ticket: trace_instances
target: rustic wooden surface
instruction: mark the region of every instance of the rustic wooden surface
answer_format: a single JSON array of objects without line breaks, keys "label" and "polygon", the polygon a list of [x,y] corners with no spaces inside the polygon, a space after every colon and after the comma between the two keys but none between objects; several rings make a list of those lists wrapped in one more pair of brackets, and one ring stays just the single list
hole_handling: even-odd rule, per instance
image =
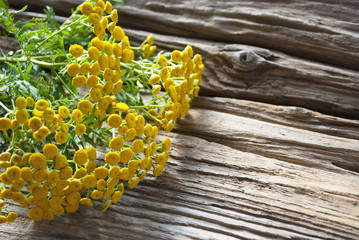
[{"label": "rustic wooden surface", "polygon": [[[354,0],[338,1],[307,1],[303,0],[281,1],[195,1],[191,0],[171,1],[126,0],[124,6],[119,6],[121,24],[132,41],[141,42],[151,31],[159,48],[168,50],[183,47],[189,43],[203,56],[206,68],[199,97],[193,102],[190,115],[179,121],[170,136],[173,140],[171,157],[163,174],[157,179],[149,177],[133,190],[126,191],[120,202],[104,213],[96,209],[81,207],[78,213],[55,218],[52,222],[44,221],[37,223],[28,220],[26,211],[12,204],[11,209],[20,211],[20,218],[12,223],[0,226],[0,239],[147,239],[358,239],[359,233],[359,96],[359,2]],[[38,0],[31,3],[33,11],[42,9],[45,4],[53,5],[57,13],[66,15],[70,8],[81,1],[60,0],[50,1]],[[13,7],[19,7],[28,2],[23,0],[12,0]],[[0,39],[0,47],[16,48]]]}]

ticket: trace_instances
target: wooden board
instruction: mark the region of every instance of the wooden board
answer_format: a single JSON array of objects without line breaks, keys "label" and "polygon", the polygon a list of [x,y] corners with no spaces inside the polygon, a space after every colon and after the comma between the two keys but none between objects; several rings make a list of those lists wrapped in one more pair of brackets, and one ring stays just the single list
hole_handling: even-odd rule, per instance
[{"label": "wooden board", "polygon": [[[189,44],[193,45],[195,51],[202,54],[206,65],[200,96],[193,101],[189,116],[179,120],[170,136],[173,140],[171,156],[163,174],[157,179],[150,176],[134,189],[126,191],[121,201],[105,212],[101,212],[98,206],[94,208],[81,207],[77,213],[57,217],[51,222],[32,222],[26,217],[27,211],[11,205],[10,209],[19,211],[20,217],[15,222],[0,226],[0,239],[158,239],[358,239],[359,233],[359,118],[358,104],[359,54],[358,1],[255,1],[194,1],[188,0],[174,1],[125,1],[125,5],[119,7],[121,22],[132,41],[140,43],[151,31],[160,50],[182,48]],[[57,13],[67,13],[71,6],[80,2],[67,0],[49,1],[40,0],[30,4],[40,10],[46,3],[53,4]],[[15,8],[28,1],[10,1]]]}]

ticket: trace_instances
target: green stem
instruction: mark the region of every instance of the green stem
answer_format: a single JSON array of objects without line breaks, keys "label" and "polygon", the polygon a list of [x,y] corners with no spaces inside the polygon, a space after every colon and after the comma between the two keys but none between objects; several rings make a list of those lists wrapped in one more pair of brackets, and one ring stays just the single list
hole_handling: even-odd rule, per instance
[{"label": "green stem", "polygon": [[67,85],[63,80],[57,73],[58,72],[54,71],[58,78],[65,87],[74,98],[78,101],[80,101],[80,100],[74,92],[73,94],[73,92]]},{"label": "green stem", "polygon": [[40,43],[38,47],[39,48],[47,41],[51,38],[65,30],[71,26],[76,24],[85,18],[86,17],[85,15],[81,17],[75,21],[69,24],[62,27],[58,30],[49,36]]},{"label": "green stem", "polygon": [[8,112],[13,112],[9,109],[0,101],[0,106],[1,106]]},{"label": "green stem", "polygon": [[[41,61],[34,59],[31,57],[23,57],[19,58],[15,57],[0,57],[0,62],[6,62],[4,61],[13,62],[25,62],[29,61],[43,67],[49,68],[57,66],[64,66],[67,64],[65,63],[52,63]],[[36,56],[39,57],[41,56]]]}]

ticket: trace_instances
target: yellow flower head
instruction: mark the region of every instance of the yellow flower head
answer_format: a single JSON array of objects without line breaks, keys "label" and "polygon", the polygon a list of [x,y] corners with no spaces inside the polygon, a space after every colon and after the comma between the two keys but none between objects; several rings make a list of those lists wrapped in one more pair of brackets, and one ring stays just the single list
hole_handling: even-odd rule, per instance
[{"label": "yellow flower head", "polygon": [[[15,115],[16,116],[16,120],[20,123],[25,123],[28,119],[28,112],[25,110],[18,110]],[[11,120],[10,122],[10,128],[11,126]]]},{"label": "yellow flower head", "polygon": [[70,113],[69,109],[65,106],[60,106],[58,110],[59,115],[63,118],[65,119],[69,117]]},{"label": "yellow flower head", "polygon": [[91,65],[89,64],[91,63],[86,62],[82,64],[80,68],[80,73],[84,75],[88,74],[90,70]]},{"label": "yellow flower head", "polygon": [[137,177],[134,178],[129,181],[128,187],[131,189],[132,189],[137,186],[137,185],[140,181],[141,180]]},{"label": "yellow flower head", "polygon": [[86,86],[89,88],[92,88],[96,86],[99,80],[99,79],[96,75],[93,75],[89,76],[86,82]]},{"label": "yellow flower head", "polygon": [[133,155],[133,151],[129,148],[127,148],[123,149],[120,153],[120,162],[123,163],[127,163],[132,159]]},{"label": "yellow flower head", "polygon": [[32,207],[28,213],[28,217],[34,221],[41,221],[43,216],[43,210],[39,207]]},{"label": "yellow flower head", "polygon": [[121,150],[124,145],[124,141],[122,137],[119,136],[114,138],[110,141],[109,146],[112,150],[118,151]]},{"label": "yellow flower head", "polygon": [[15,104],[16,102],[16,107],[20,110],[25,109],[27,106],[27,100],[23,97],[19,97],[17,98]]},{"label": "yellow flower head", "polygon": [[108,152],[105,157],[105,161],[108,165],[113,166],[117,165],[120,161],[120,157],[119,154],[118,154],[114,152]]},{"label": "yellow flower head", "polygon": [[89,21],[93,24],[99,24],[100,22],[101,17],[97,14],[97,13],[93,12],[89,14],[88,17]]},{"label": "yellow flower head", "polygon": [[61,155],[57,155],[54,160],[54,163],[53,164],[55,169],[61,169],[67,166],[67,159],[65,155],[59,154]]},{"label": "yellow flower head", "polygon": [[84,76],[77,76],[73,78],[72,81],[72,85],[75,87],[79,88],[85,85],[86,81],[86,77]]},{"label": "yellow flower head", "polygon": [[70,64],[67,68],[67,73],[71,76],[76,76],[80,71],[80,67],[77,63],[74,63]]},{"label": "yellow flower head", "polygon": [[45,126],[43,126],[38,129],[38,133],[43,136],[47,136],[48,132],[49,134],[49,129]]},{"label": "yellow flower head", "polygon": [[98,62],[100,64],[100,68],[102,69],[106,69],[104,68],[108,67],[108,56],[104,54],[103,54],[101,55],[100,56]]},{"label": "yellow flower head", "polygon": [[101,199],[100,198],[103,196],[103,192],[98,190],[94,190],[91,194],[91,198],[95,200]]},{"label": "yellow flower head", "polygon": [[137,132],[135,128],[131,128],[127,130],[126,135],[126,139],[130,141],[134,139],[136,136]]},{"label": "yellow flower head", "polygon": [[48,108],[44,111],[43,116],[46,120],[47,119],[51,120],[54,119],[55,115],[55,113],[53,109]]},{"label": "yellow flower head", "polygon": [[123,102],[119,102],[121,103],[117,103],[116,106],[120,112],[123,112],[128,110],[129,108],[127,104]]},{"label": "yellow flower head", "polygon": [[112,35],[115,39],[116,41],[120,41],[124,39],[125,35],[125,34],[121,27],[117,26],[116,26],[113,31],[112,34]]},{"label": "yellow flower head", "polygon": [[43,168],[46,164],[46,159],[45,155],[44,155],[40,153],[35,153],[31,155],[29,160],[29,164],[35,169],[39,169]]},{"label": "yellow flower head", "polygon": [[86,189],[94,187],[96,185],[97,181],[96,177],[93,175],[89,175],[85,176],[82,180],[82,184],[84,188],[85,187]]},{"label": "yellow flower head", "polygon": [[32,107],[34,104],[34,99],[31,97],[27,97],[26,101],[27,99],[27,106]]},{"label": "yellow flower head", "polygon": [[70,54],[76,58],[77,58],[83,55],[84,52],[83,47],[77,44],[73,44],[75,45],[72,45],[69,49]]},{"label": "yellow flower head", "polygon": [[90,13],[94,12],[93,11],[93,6],[92,4],[88,2],[84,2],[81,6],[81,10],[82,14],[87,16],[91,14]]},{"label": "yellow flower head", "polygon": [[111,68],[107,68],[104,70],[103,77],[106,81],[111,81],[112,78],[114,74],[113,70]]},{"label": "yellow flower head", "polygon": [[113,45],[113,51],[115,55],[115,57],[121,57],[122,53],[122,49],[121,45],[117,44],[119,43],[114,42]]},{"label": "yellow flower head", "polygon": [[119,22],[118,21],[118,13],[117,9],[113,9],[111,15],[111,20],[115,23]]},{"label": "yellow flower head", "polygon": [[93,204],[90,199],[86,198],[81,198],[79,201],[80,204],[85,206],[92,207],[93,205]]},{"label": "yellow flower head", "polygon": [[158,165],[154,168],[153,173],[154,176],[157,177],[161,174],[164,168],[164,165],[160,165],[162,164]]},{"label": "yellow flower head", "polygon": [[93,102],[97,102],[101,99],[102,95],[102,91],[101,88],[94,87],[90,89],[89,95],[90,97]]},{"label": "yellow flower head", "polygon": [[83,114],[79,109],[75,109],[74,111],[73,109],[72,116],[72,120],[77,123],[80,123],[81,122],[83,118]]},{"label": "yellow flower head", "polygon": [[44,145],[43,150],[43,154],[49,159],[54,159],[58,154],[58,149],[54,144],[48,143],[49,144]]},{"label": "yellow flower head", "polygon": [[121,125],[122,121],[122,119],[120,115],[116,114],[111,114],[107,120],[108,125],[113,128],[117,128]]},{"label": "yellow flower head", "polygon": [[157,95],[161,90],[161,85],[154,85],[152,89],[152,93],[155,95]]},{"label": "yellow flower head", "polygon": [[83,165],[87,162],[88,158],[86,150],[82,149],[77,150],[74,156],[74,161],[79,165]]},{"label": "yellow flower head", "polygon": [[75,127],[75,131],[77,136],[82,136],[86,131],[86,126],[84,124],[80,124]]},{"label": "yellow flower head", "polygon": [[133,141],[132,146],[133,152],[137,154],[143,151],[144,147],[144,144],[142,140],[140,139],[135,139],[137,140]]},{"label": "yellow flower head", "polygon": [[10,119],[8,118],[0,118],[0,131],[5,131],[11,128],[12,123]]},{"label": "yellow flower head", "polygon": [[60,131],[56,133],[55,136],[55,141],[60,144],[62,144],[66,142],[67,140],[67,136],[66,132],[62,131]]},{"label": "yellow flower head", "polygon": [[159,75],[155,76],[154,76],[150,78],[149,83],[152,85],[154,85],[158,83],[161,79]]},{"label": "yellow flower head", "polygon": [[160,66],[164,68],[165,67],[167,66],[167,59],[162,55],[161,54],[158,58],[157,62]]},{"label": "yellow flower head", "polygon": [[90,146],[88,147],[87,147],[86,151],[89,159],[91,160],[95,160],[97,156],[97,154],[96,149]]},{"label": "yellow flower head", "polygon": [[77,108],[84,114],[88,113],[86,112],[91,112],[92,108],[92,105],[90,101],[86,100],[82,100],[77,104]]},{"label": "yellow flower head", "polygon": [[88,50],[89,58],[90,56],[91,60],[96,61],[98,60],[100,55],[99,50],[97,47],[93,46],[91,46]]},{"label": "yellow flower head", "polygon": [[182,58],[182,55],[180,51],[178,50],[174,50],[171,55],[171,60],[174,62],[180,62]]},{"label": "yellow flower head", "polygon": [[17,166],[12,166],[8,168],[6,172],[7,177],[11,180],[15,180],[19,178],[20,176],[20,172],[21,174],[20,168]]},{"label": "yellow flower head", "polygon": [[94,176],[98,179],[104,179],[108,177],[108,169],[105,167],[99,166],[101,167],[97,167],[94,171]]},{"label": "yellow flower head", "polygon": [[35,109],[39,111],[44,111],[49,107],[49,103],[46,100],[42,99],[40,100],[38,100],[35,104]]}]

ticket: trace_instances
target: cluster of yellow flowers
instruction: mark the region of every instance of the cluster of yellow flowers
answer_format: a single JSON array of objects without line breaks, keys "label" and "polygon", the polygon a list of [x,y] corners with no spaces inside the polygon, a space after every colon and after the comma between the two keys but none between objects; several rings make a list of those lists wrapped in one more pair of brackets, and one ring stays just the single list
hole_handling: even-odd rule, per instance
[{"label": "cluster of yellow flowers", "polygon": [[[81,6],[81,13],[87,17],[95,36],[85,51],[81,45],[72,45],[69,50],[74,62],[67,66],[67,74],[71,76],[73,86],[79,88],[86,86],[82,91],[85,95],[71,111],[68,107],[41,99],[35,102],[33,98],[20,97],[15,100],[15,109],[0,120],[0,130],[6,134],[12,130],[12,140],[21,135],[23,142],[11,141],[8,150],[0,155],[0,167],[7,170],[0,175],[2,184],[0,190],[0,208],[4,208],[8,213],[6,217],[0,215],[0,223],[15,221],[17,214],[6,209],[4,199],[10,199],[22,206],[30,209],[28,215],[33,221],[50,220],[55,216],[77,211],[80,205],[93,206],[93,200],[102,201],[103,210],[120,200],[126,186],[132,189],[142,180],[151,169],[155,177],[159,176],[168,160],[171,141],[167,136],[161,143],[155,142],[159,128],[169,132],[174,128],[175,121],[188,113],[190,102],[198,93],[204,66],[200,55],[193,56],[192,46],[187,46],[182,52],[177,50],[153,56],[156,49],[151,34],[138,49],[130,46],[129,38],[117,24],[118,14],[109,1],[86,1]],[[124,102],[118,101],[118,95],[129,82],[122,75],[122,68],[130,69],[144,77],[138,79],[144,87],[143,92],[151,93],[148,103],[138,106],[129,106]],[[103,139],[107,148],[104,160],[98,159],[96,149],[88,144],[88,138],[94,139],[98,138]],[[82,148],[74,149],[69,140],[77,138]],[[139,54],[139,61],[134,59]]]}]

